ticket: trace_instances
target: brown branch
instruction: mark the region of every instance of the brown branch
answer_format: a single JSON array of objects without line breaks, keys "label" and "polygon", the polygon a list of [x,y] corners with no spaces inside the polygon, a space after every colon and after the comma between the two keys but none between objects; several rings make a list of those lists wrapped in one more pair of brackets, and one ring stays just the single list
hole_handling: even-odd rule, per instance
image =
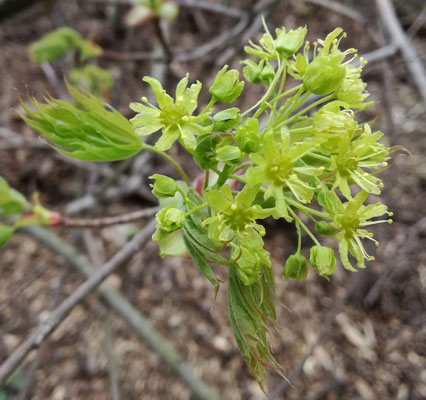
[{"label": "brown branch", "polygon": [[62,226],[76,228],[101,228],[110,226],[114,225],[130,223],[144,218],[153,216],[159,209],[159,207],[153,207],[139,210],[129,213],[116,216],[110,217],[91,219],[76,219],[63,216],[59,216],[59,223],[55,226]]},{"label": "brown branch", "polygon": [[175,0],[175,3],[181,6],[191,8],[196,8],[210,12],[223,14],[229,17],[237,18],[241,18],[245,16],[246,12],[242,10],[235,8],[226,6],[221,4],[215,3],[199,0]]},{"label": "brown branch", "polygon": [[348,17],[359,22],[365,24],[366,20],[364,16],[353,9],[347,6],[336,1],[328,0],[303,0],[304,2],[313,4],[321,6],[330,9],[335,12]]},{"label": "brown branch", "polygon": [[423,102],[426,104],[426,72],[424,67],[417,54],[416,50],[403,30],[401,25],[398,20],[396,13],[390,0],[376,0],[376,6],[382,20],[384,27],[389,33],[391,35],[392,41],[400,50],[414,81],[417,86]]}]

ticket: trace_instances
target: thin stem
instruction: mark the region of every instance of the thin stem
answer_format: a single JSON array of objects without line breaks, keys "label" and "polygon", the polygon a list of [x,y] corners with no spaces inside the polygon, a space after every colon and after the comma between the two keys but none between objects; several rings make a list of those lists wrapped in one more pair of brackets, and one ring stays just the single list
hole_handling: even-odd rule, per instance
[{"label": "thin stem", "polygon": [[301,247],[302,241],[300,225],[297,221],[296,223],[296,227],[298,238],[297,254],[300,254],[301,252]]},{"label": "thin stem", "polygon": [[306,92],[302,98],[303,99],[300,99],[303,89],[302,87],[297,94],[292,106],[286,112],[282,112],[280,113],[280,117],[281,118],[276,121],[278,122],[276,126],[280,126],[285,123],[286,123],[286,118],[287,118],[300,106],[306,101],[309,96],[309,92]]},{"label": "thin stem", "polygon": [[279,123],[278,126],[282,125],[283,124],[288,124],[299,117],[300,116],[304,114],[310,110],[321,104],[334,98],[334,94],[332,94],[321,99],[316,102],[315,102],[301,111],[290,118]]},{"label": "thin stem", "polygon": [[191,186],[191,182],[188,176],[187,175],[177,162],[176,160],[175,160],[170,156],[164,152],[158,150],[154,147],[150,145],[146,144],[144,144],[143,149],[150,151],[159,155],[169,162],[178,172],[181,176],[183,180],[187,183],[188,186]]},{"label": "thin stem", "polygon": [[313,234],[312,233],[306,226],[303,222],[298,216],[291,208],[292,207],[288,207],[288,209],[289,213],[293,216],[295,220],[304,230],[313,241],[316,245],[320,246],[320,244]]},{"label": "thin stem", "polygon": [[249,162],[245,162],[247,163],[244,163],[240,165],[233,171],[234,173],[241,170],[242,169],[250,166],[252,164]]},{"label": "thin stem", "polygon": [[202,204],[197,206],[193,208],[192,209],[185,213],[185,216],[187,216],[194,212],[195,212],[208,206],[208,203],[204,203]]},{"label": "thin stem", "polygon": [[279,95],[270,101],[271,104],[273,104],[277,102],[283,98],[286,97],[291,94],[299,90],[303,85],[304,84],[301,84],[294,87]]},{"label": "thin stem", "polygon": [[223,185],[230,176],[230,175],[232,172],[234,167],[228,164],[226,164],[222,171],[220,173],[217,181],[215,186],[219,188]]},{"label": "thin stem", "polygon": [[[278,66],[278,70],[272,82],[271,83],[269,88],[263,97],[254,105],[247,110],[242,114],[241,114],[243,117],[252,111],[259,106],[270,97],[270,96],[273,92],[276,85],[282,73],[283,68],[285,64],[281,64],[280,60],[278,60],[279,65]],[[261,109],[263,108],[259,108],[259,110],[255,113],[254,118],[258,117],[264,110]]]},{"label": "thin stem", "polygon": [[229,178],[230,178],[234,180],[236,180],[243,183],[247,184],[247,181],[243,178],[240,176],[235,175],[231,174],[230,173]]},{"label": "thin stem", "polygon": [[216,101],[213,97],[204,109],[200,114],[201,115],[207,113],[213,106],[216,102]]},{"label": "thin stem", "polygon": [[308,133],[312,132],[313,128],[312,124],[311,126],[304,127],[300,128],[294,128],[289,130],[290,135],[291,134],[295,134]]},{"label": "thin stem", "polygon": [[178,186],[177,185],[177,190],[181,195],[185,204],[187,205],[189,209],[192,209],[192,205],[191,203],[186,196],[183,190]]},{"label": "thin stem", "polygon": [[205,176],[204,180],[203,191],[204,193],[207,189],[209,184],[210,170],[211,169],[207,169],[205,172]]},{"label": "thin stem", "polygon": [[331,218],[327,214],[317,210],[306,207],[299,203],[298,203],[287,197],[285,197],[285,201],[297,208],[306,215],[308,214],[312,214],[325,219],[331,220]]},{"label": "thin stem", "polygon": [[116,216],[100,218],[92,219],[75,219],[62,216],[59,216],[59,223],[53,226],[62,226],[76,228],[101,228],[110,226],[114,225],[130,223],[144,218],[153,216],[159,209],[159,207],[153,207],[151,208],[144,209],[129,213]]}]

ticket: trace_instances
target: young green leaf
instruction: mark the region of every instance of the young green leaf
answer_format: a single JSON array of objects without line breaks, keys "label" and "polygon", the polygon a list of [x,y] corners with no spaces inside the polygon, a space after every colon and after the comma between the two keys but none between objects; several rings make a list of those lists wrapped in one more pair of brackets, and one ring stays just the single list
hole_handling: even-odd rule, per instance
[{"label": "young green leaf", "polygon": [[21,213],[28,204],[27,200],[25,198],[22,194],[10,187],[5,179],[0,176],[0,216],[7,216]]},{"label": "young green leaf", "polygon": [[273,285],[273,280],[271,271],[269,267],[265,267],[262,274],[262,281],[259,281],[248,287],[240,280],[236,268],[231,266],[229,270],[228,295],[229,309],[231,323],[235,338],[245,361],[261,387],[264,391],[266,376],[265,366],[271,367],[285,379],[282,368],[272,355],[269,349],[267,341],[267,336],[268,330],[267,323],[270,322],[274,324],[276,319],[274,306],[270,298]]},{"label": "young green leaf", "polygon": [[215,293],[216,295],[219,288],[220,282],[214,273],[209,264],[205,256],[199,249],[196,244],[192,241],[191,237],[188,235],[186,230],[184,228],[183,233],[183,240],[187,249],[189,254],[193,260],[200,270],[215,288]]},{"label": "young green leaf", "polygon": [[0,248],[8,241],[15,231],[15,229],[14,228],[4,224],[0,224]]},{"label": "young green leaf", "polygon": [[60,57],[68,51],[75,49],[79,50],[82,58],[85,59],[99,56],[103,50],[93,42],[83,39],[79,33],[73,29],[68,27],[61,27],[47,34],[40,39],[32,43],[29,49],[32,60],[37,63],[50,62]]},{"label": "young green leaf", "polygon": [[48,97],[44,104],[32,99],[30,100],[35,109],[31,109],[22,103],[28,116],[21,115],[25,122],[53,143],[52,147],[59,152],[70,157],[86,161],[114,161],[129,158],[143,149],[143,143],[139,136],[135,134],[130,122],[120,113],[91,94],[84,94],[73,87],[67,87],[78,105],[77,107],[67,102]]}]

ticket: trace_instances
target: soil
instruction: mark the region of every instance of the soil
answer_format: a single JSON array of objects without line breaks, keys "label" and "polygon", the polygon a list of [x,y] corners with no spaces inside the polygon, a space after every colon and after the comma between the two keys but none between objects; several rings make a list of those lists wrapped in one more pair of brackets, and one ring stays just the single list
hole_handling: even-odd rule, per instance
[{"label": "soil", "polygon": [[[284,260],[296,249],[296,235],[290,226],[280,222],[268,222],[266,246],[271,253],[277,284],[276,302],[281,336],[272,338],[273,354],[284,367],[292,383],[278,399],[333,400],[379,399],[418,400],[426,398],[426,212],[426,108],[401,56],[395,55],[389,59],[366,67],[364,76],[376,107],[357,116],[363,122],[378,117],[374,128],[385,132],[384,142],[390,146],[404,146],[412,155],[396,157],[392,167],[382,175],[385,186],[382,199],[395,214],[392,226],[377,225],[373,232],[381,243],[377,250],[371,249],[377,259],[364,270],[352,273],[339,267],[331,283],[311,272],[307,280],[301,283],[280,279]],[[60,96],[62,77],[72,67],[72,58],[52,63],[60,84],[52,84],[39,66],[29,60],[27,46],[56,26],[70,25],[108,50],[132,52],[151,51],[156,45],[154,29],[149,22],[132,30],[126,30],[121,19],[127,6],[115,6],[106,2],[45,2],[23,10],[0,22],[0,134],[6,129],[14,135],[0,135],[0,174],[14,187],[29,197],[37,190],[46,206],[64,213],[72,201],[94,191],[113,170],[120,170],[122,175],[109,185],[119,188],[119,196],[109,196],[107,189],[92,209],[80,212],[81,217],[116,215],[156,204],[148,189],[125,192],[120,185],[134,175],[134,164],[122,162],[91,164],[67,161],[37,139],[38,135],[22,122],[15,110],[20,110],[18,94],[26,99],[28,93],[40,99],[45,91]],[[28,400],[100,399],[112,399],[111,373],[117,381],[121,399],[190,399],[190,392],[133,333],[124,321],[104,307],[95,295],[91,295],[73,311],[40,351],[32,354],[0,392],[0,399],[17,399],[30,382]],[[234,400],[262,399],[264,395],[245,365],[234,340],[228,317],[225,283],[214,302],[214,290],[188,258],[159,258],[157,245],[151,241],[145,249],[108,279],[155,327],[184,357],[199,376],[225,399]],[[84,280],[31,236],[19,233],[0,251],[0,360],[4,360],[53,308]],[[307,24],[310,40],[323,36],[339,25],[349,34],[344,45],[357,48],[363,54],[387,43],[372,1],[347,1],[339,2],[362,14],[366,22],[358,21],[332,10],[302,1],[279,2],[267,20],[268,26],[292,28]],[[234,26],[235,19],[218,14],[182,8],[178,19],[169,26],[171,48],[189,51]],[[129,117],[131,112],[126,105],[149,93],[141,81],[141,76],[159,74],[165,66],[148,61],[118,61],[102,59],[98,63],[112,72],[117,80],[110,97],[111,104]],[[130,231],[143,223],[107,228],[90,233],[82,230],[56,230],[60,236],[85,253],[87,243],[96,248],[99,263],[107,259],[123,245]],[[216,61],[222,53],[183,63],[172,61],[164,77],[170,89],[185,72],[208,85],[218,68]],[[395,5],[404,29],[408,29],[424,7],[422,1],[396,1]],[[148,187],[148,176],[154,173],[174,173],[158,159],[151,157],[142,165],[140,187]],[[426,60],[426,30],[424,21],[411,40],[424,64]],[[286,383],[272,371],[268,376],[268,393],[276,393]],[[228,45],[235,53],[226,63],[237,69],[243,46],[237,41]],[[173,150],[193,179],[197,176],[191,160],[178,150]],[[259,88],[248,89],[240,107],[245,109],[259,94]],[[243,10],[252,7],[252,1],[232,0],[220,2]],[[226,283],[226,271],[217,267],[216,272]],[[38,368],[31,374],[31,367],[38,356]]]}]

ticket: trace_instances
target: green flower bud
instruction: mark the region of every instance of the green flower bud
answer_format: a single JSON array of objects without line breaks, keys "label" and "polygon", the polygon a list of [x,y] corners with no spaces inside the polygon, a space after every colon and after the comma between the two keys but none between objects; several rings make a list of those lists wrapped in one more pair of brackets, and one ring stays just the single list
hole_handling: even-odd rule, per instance
[{"label": "green flower bud", "polygon": [[323,246],[315,245],[310,250],[310,263],[320,276],[325,277],[328,281],[328,276],[332,275],[335,271],[336,265],[336,261],[333,250],[327,247]]},{"label": "green flower bud", "polygon": [[169,21],[171,21],[175,20],[179,12],[179,8],[178,7],[175,3],[171,2],[164,2],[161,6],[158,13],[160,17],[160,18],[165,19]]},{"label": "green flower bud", "polygon": [[283,278],[288,278],[293,279],[298,281],[302,281],[306,279],[308,272],[308,266],[306,258],[299,254],[294,254],[289,257],[286,262],[283,273]]},{"label": "green flower bud", "polygon": [[322,236],[332,236],[336,233],[336,229],[328,223],[324,221],[317,221],[315,224],[315,231],[321,235]]},{"label": "green flower bud", "polygon": [[310,63],[303,77],[304,88],[314,94],[319,95],[325,95],[330,93],[337,89],[344,80],[346,73],[345,67],[340,64],[344,56],[340,55],[335,56],[319,56]]},{"label": "green flower bud", "polygon": [[263,68],[263,60],[258,64],[251,60],[246,59],[242,63],[242,64],[246,65],[243,69],[243,74],[246,80],[252,83],[257,84],[261,83],[262,81],[261,73]]},{"label": "green flower bud", "polygon": [[149,179],[155,179],[155,183],[150,185],[151,186],[153,195],[159,199],[167,198],[174,196],[177,190],[177,184],[173,179],[163,175],[156,174],[149,177]]},{"label": "green flower bud", "polygon": [[216,151],[217,159],[218,160],[222,162],[230,162],[239,160],[241,156],[241,152],[239,148],[237,147],[231,146],[227,145],[229,146],[224,146],[220,148]]},{"label": "green flower bud", "polygon": [[241,63],[247,65],[243,69],[243,73],[246,80],[250,82],[255,84],[264,83],[268,84],[272,81],[275,76],[275,71],[271,64],[268,61],[262,60],[257,64],[251,60],[245,60]]},{"label": "green flower bud", "polygon": [[237,108],[231,108],[219,112],[214,116],[212,120],[213,124],[212,131],[215,132],[222,131],[226,131],[231,129],[238,125],[241,121],[242,117],[239,113],[240,110]]},{"label": "green flower bud", "polygon": [[209,89],[209,93],[212,95],[215,100],[223,103],[228,104],[232,102],[239,97],[244,87],[244,82],[239,82],[239,72],[236,70],[231,70],[226,72],[228,67],[226,64],[218,73],[212,85]]},{"label": "green flower bud", "polygon": [[250,153],[259,151],[260,145],[259,122],[257,118],[248,118],[245,123],[237,128],[236,137],[236,143],[239,148],[245,153]]},{"label": "green flower bud", "polygon": [[277,37],[275,43],[277,52],[282,56],[286,58],[296,53],[297,51],[302,45],[304,41],[307,31],[306,27],[300,27],[295,30],[290,30],[287,34],[284,29],[276,29]]},{"label": "green flower bud", "polygon": [[274,79],[275,75],[275,71],[271,64],[267,61],[266,61],[265,65],[262,70],[261,73],[261,81],[266,84],[268,84]]},{"label": "green flower bud", "polygon": [[165,232],[172,232],[176,230],[181,228],[184,224],[185,218],[185,213],[177,208],[165,207],[159,211],[156,215],[156,219],[158,223],[158,228]]}]

